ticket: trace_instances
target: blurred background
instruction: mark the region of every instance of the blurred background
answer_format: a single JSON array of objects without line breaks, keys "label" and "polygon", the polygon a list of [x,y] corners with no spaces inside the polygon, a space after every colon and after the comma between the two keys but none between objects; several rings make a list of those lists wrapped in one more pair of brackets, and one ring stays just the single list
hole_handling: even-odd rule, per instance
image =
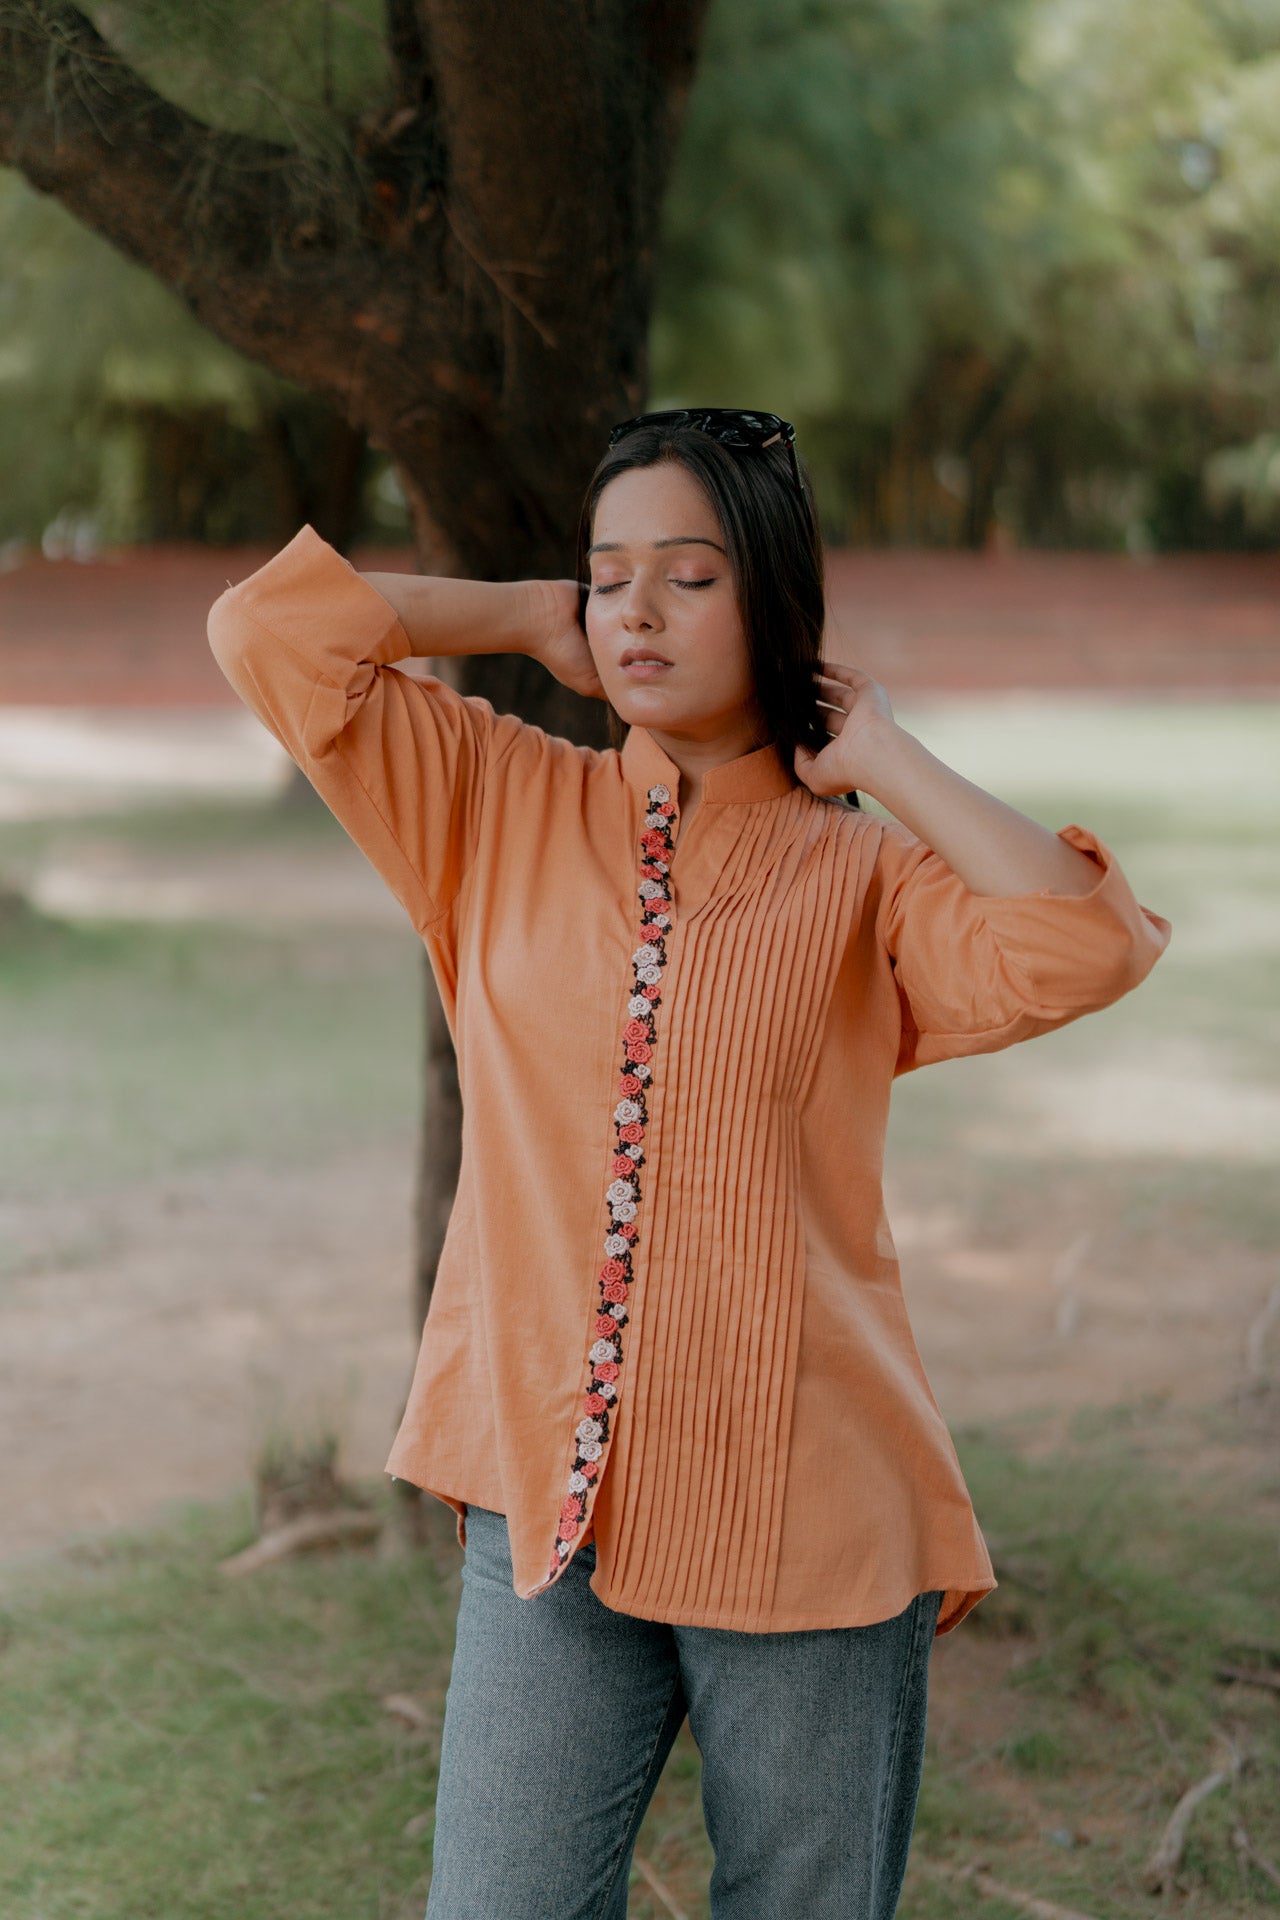
[{"label": "blurred background", "polygon": [[[1037,1043],[908,1076],[895,1090],[885,1185],[915,1338],[958,1447],[1002,1585],[934,1653],[928,1758],[903,1916],[1119,1920],[1164,1910],[1245,1920],[1280,1908],[1280,727],[1280,0],[742,0],[566,14],[393,0],[118,0],[91,7],[0,0],[0,1005],[0,1769],[0,1908],[22,1920],[420,1915],[429,1885],[432,1794],[461,1560],[448,1512],[399,1514],[382,1477],[429,1295],[430,1002],[420,944],[394,899],[219,674],[204,638],[208,606],[310,522],[360,567],[567,573],[572,514],[609,422],[646,404],[760,406],[795,420],[829,540],[830,652],[869,670],[932,752],[1049,827],[1092,826],[1174,938],[1138,993]],[[685,1727],[640,1836],[629,1911],[640,1918],[707,1914],[698,1750]],[[532,683],[474,680],[475,689],[585,740],[593,722]]]}]

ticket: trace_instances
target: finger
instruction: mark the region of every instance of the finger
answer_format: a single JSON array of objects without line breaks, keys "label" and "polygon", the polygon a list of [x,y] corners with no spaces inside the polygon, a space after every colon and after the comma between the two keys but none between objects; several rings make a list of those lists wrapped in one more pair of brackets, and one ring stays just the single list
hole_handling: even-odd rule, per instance
[{"label": "finger", "polygon": [[825,674],[842,680],[855,687],[867,683],[871,677],[858,668],[823,656],[819,666]]}]

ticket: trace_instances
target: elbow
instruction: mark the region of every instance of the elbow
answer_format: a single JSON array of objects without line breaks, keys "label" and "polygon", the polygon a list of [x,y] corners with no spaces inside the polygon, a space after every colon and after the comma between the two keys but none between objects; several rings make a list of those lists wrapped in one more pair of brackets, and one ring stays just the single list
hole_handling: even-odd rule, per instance
[{"label": "elbow", "polygon": [[1095,984],[1098,996],[1095,1004],[1099,1007],[1110,1005],[1138,986],[1146,979],[1169,944],[1172,929],[1169,920],[1140,907],[1138,920],[1117,929],[1116,937],[1109,943]]},{"label": "elbow", "polygon": [[250,678],[250,660],[253,643],[263,637],[254,622],[243,617],[239,607],[238,589],[230,586],[211,606],[205,623],[209,647],[220,670],[242,699],[247,697],[245,690]]}]

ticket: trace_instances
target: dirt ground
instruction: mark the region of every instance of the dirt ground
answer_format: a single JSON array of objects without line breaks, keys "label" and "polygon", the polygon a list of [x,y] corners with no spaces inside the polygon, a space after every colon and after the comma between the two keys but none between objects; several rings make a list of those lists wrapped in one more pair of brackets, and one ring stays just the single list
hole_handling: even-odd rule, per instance
[{"label": "dirt ground", "polygon": [[[5,1556],[50,1550],[88,1532],[149,1522],[170,1502],[222,1497],[247,1481],[257,1449],[273,1425],[336,1427],[348,1471],[377,1475],[385,1461],[415,1350],[408,1314],[412,1150],[353,1155],[295,1173],[264,1165],[134,1187],[92,1204],[60,1203],[56,1221],[25,1215],[22,1236],[64,1249],[54,1268],[9,1280],[0,1312],[0,1442],[6,1461]],[[966,1242],[952,1216],[895,1176],[885,1186],[911,1317],[935,1394],[951,1424],[1033,1414],[1048,1445],[1073,1409],[1146,1399],[1166,1422],[1178,1408],[1225,1396],[1244,1381],[1250,1330],[1263,1315],[1274,1284],[1274,1261],[1237,1250],[1227,1272],[1194,1255],[1161,1259],[1158,1270],[1091,1268],[1084,1245],[1069,1284],[1062,1274],[1072,1255],[1051,1230],[1002,1248]]]}]

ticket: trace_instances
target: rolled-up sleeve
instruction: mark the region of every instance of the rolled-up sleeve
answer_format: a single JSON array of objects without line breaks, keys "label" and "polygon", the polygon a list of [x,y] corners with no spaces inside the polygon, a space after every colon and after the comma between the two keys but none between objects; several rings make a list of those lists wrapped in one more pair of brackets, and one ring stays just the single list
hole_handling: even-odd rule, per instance
[{"label": "rolled-up sleeve", "polygon": [[1138,902],[1113,852],[1091,831],[1074,823],[1058,830],[1060,838],[1088,856],[1098,868],[1096,883],[1084,895],[1065,895],[1046,889],[1024,895],[975,895],[933,850],[897,821],[885,821],[877,853],[877,938],[890,958],[903,1022],[895,1075],[950,1057],[997,1050],[1112,1004],[1145,978],[1171,939],[1171,922]]},{"label": "rolled-up sleeve", "polygon": [[308,524],[265,565],[217,598],[207,618],[211,652],[233,688],[288,752],[338,820],[385,880],[421,933],[447,913],[460,888],[476,838],[486,770],[522,724],[516,716],[500,715],[481,696],[463,696],[435,675],[407,676],[394,668],[413,651],[394,607]]}]

